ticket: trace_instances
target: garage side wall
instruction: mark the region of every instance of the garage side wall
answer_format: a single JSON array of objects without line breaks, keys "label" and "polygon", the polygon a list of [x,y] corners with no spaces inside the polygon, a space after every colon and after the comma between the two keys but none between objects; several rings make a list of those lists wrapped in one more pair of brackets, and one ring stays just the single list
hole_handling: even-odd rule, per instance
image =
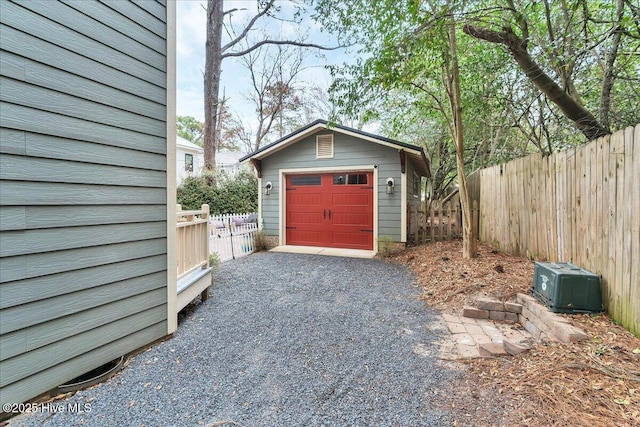
[{"label": "garage side wall", "polygon": [[415,230],[415,222],[417,219],[414,214],[414,211],[417,205],[419,212],[421,209],[421,190],[422,192],[421,178],[415,171],[415,169],[411,163],[407,161],[407,206],[411,213],[410,215],[408,214],[407,228],[410,230]]},{"label": "garage side wall", "polygon": [[[401,196],[400,159],[398,150],[337,132],[323,130],[273,154],[262,160],[263,186],[268,182],[273,183],[273,190],[269,196],[262,195],[262,211],[264,229],[268,235],[279,236],[279,199],[280,192],[285,190],[279,187],[279,174],[281,169],[307,169],[311,172],[320,171],[324,168],[333,167],[350,167],[356,165],[378,165],[378,201],[379,205],[378,226],[378,237],[388,236],[399,242],[401,237],[400,229]],[[334,157],[330,159],[316,159],[316,135],[325,135],[334,134]],[[395,178],[395,194],[386,194],[386,182],[389,177]]]},{"label": "garage side wall", "polygon": [[0,402],[21,403],[166,335],[167,331],[167,21],[169,13],[165,1],[130,2],[126,1],[103,2],[5,1],[0,2],[0,230]]}]

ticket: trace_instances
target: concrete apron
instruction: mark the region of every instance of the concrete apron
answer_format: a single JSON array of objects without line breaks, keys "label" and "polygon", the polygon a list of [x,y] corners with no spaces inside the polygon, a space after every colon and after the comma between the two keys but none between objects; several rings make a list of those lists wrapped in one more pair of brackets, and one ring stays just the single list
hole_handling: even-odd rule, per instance
[{"label": "concrete apron", "polygon": [[350,249],[303,246],[281,245],[283,246],[278,246],[270,250],[272,252],[277,252],[301,254],[312,254],[343,257],[354,258],[373,258],[377,254],[373,251]]}]

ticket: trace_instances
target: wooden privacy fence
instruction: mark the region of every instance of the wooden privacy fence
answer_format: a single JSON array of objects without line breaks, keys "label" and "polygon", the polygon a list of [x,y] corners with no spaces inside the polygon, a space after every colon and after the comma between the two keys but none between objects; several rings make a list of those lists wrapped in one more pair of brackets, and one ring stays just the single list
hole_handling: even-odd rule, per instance
[{"label": "wooden privacy fence", "polygon": [[[414,244],[446,240],[457,238],[462,236],[462,229],[460,207],[458,203],[451,202],[441,203],[433,201],[430,208],[427,207],[427,202],[421,205],[415,204],[407,206],[407,233],[408,241]],[[472,214],[476,228],[478,217],[478,209],[477,202],[474,202],[472,209]]]},{"label": "wooden privacy fence", "polygon": [[537,154],[481,170],[468,178],[478,188],[480,204],[479,236],[481,240],[498,245],[507,252],[540,260],[571,262],[601,276],[604,303],[611,317],[640,337],[640,124],[577,147],[545,157]]},{"label": "wooden privacy fence", "polygon": [[[221,262],[248,255],[254,251],[254,236],[258,229],[257,216],[254,212],[244,214],[229,214],[214,216],[210,218],[209,239],[209,252],[217,254]],[[255,218],[255,222],[250,218]]]}]

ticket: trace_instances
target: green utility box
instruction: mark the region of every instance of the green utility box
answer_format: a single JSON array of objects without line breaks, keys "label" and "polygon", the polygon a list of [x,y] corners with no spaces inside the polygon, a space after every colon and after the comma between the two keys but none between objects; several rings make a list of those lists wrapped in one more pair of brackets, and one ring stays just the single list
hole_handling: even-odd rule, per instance
[{"label": "green utility box", "polygon": [[598,312],[603,311],[599,276],[569,263],[563,263],[535,262],[534,277],[531,291],[533,296],[552,311],[563,313]]}]

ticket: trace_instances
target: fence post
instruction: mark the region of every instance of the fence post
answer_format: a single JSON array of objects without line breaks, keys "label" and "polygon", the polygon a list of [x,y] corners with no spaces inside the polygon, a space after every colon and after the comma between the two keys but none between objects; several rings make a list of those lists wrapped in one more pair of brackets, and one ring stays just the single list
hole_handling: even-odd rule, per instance
[{"label": "fence post", "polygon": [[438,215],[439,235],[438,237],[440,241],[443,241],[444,239],[443,218],[444,210],[443,211],[443,206],[440,202],[438,209]]},{"label": "fence post", "polygon": [[472,203],[472,235],[475,235],[476,239],[479,240],[479,215],[478,202],[479,201],[475,200]]},{"label": "fence post", "polygon": [[[184,260],[184,248],[183,239],[184,229],[180,228],[176,228],[176,251],[177,257],[176,261],[178,276],[184,271],[184,266],[185,265],[181,266],[179,261]],[[176,204],[176,208],[177,212],[183,211],[182,210],[181,204]]]},{"label": "fence post", "polygon": [[203,253],[206,255],[208,261],[209,249],[209,236],[210,234],[209,229],[210,225],[209,221],[210,217],[210,208],[208,204],[202,204],[201,207],[202,212],[201,219],[205,221],[204,226],[204,241],[202,244],[204,251]]},{"label": "fence post", "polygon": [[434,225],[435,217],[435,207],[433,201],[431,205],[430,220],[430,227],[431,243],[435,242],[435,223]]},{"label": "fence post", "polygon": [[428,215],[426,201],[425,199],[425,203],[421,205],[423,217],[422,218],[422,230],[423,228],[422,243],[426,243],[427,239],[427,217]]},{"label": "fence post", "polygon": [[447,202],[448,207],[447,208],[447,236],[446,240],[451,240],[452,238],[452,217],[451,202]]}]

